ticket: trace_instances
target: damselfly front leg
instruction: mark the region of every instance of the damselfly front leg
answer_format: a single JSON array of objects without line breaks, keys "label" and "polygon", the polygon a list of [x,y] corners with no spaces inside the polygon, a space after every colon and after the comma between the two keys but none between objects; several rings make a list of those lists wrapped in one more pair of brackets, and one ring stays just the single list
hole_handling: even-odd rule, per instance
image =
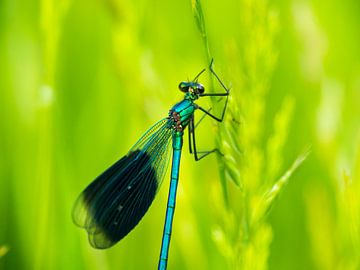
[{"label": "damselfly front leg", "polygon": [[[226,96],[226,99],[224,107],[222,111],[221,117],[218,117],[211,113],[212,108],[206,110],[200,106],[196,104],[196,108],[201,110],[204,114],[196,124],[194,124],[194,116],[190,119],[189,126],[189,150],[191,154],[193,153],[196,161],[200,160],[206,156],[212,153],[217,152],[222,155],[222,153],[216,148],[212,150],[208,151],[197,151],[196,145],[196,141],[195,130],[199,124],[205,117],[207,115],[219,122],[223,121],[228,102],[228,98],[230,90],[226,87],[212,68],[213,64],[213,59],[210,64],[209,68],[211,72],[225,91],[224,93],[218,93],[200,94],[199,97],[207,96],[222,97]],[[219,98],[218,102],[221,100]]]}]

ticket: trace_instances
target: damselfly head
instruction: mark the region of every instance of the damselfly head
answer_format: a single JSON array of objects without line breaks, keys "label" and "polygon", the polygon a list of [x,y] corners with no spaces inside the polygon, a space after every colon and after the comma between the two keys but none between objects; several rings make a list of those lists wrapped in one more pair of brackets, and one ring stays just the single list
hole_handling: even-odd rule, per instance
[{"label": "damselfly head", "polygon": [[197,82],[181,82],[179,85],[179,89],[183,92],[187,93],[188,92],[194,93],[198,95],[204,93],[205,89],[203,85]]}]

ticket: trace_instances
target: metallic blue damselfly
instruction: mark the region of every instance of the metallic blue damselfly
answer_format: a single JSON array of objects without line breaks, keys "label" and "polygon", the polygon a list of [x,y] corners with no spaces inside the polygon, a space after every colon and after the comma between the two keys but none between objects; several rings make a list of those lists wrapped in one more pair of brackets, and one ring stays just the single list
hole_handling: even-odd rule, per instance
[{"label": "metallic blue damselfly", "polygon": [[[209,69],[225,91],[221,93],[204,93],[205,89],[203,85],[198,82],[198,78],[206,69],[202,70],[192,81],[179,83],[179,89],[185,93],[184,99],[171,108],[167,117],[159,121],[148,130],[131,149],[128,153],[99,176],[81,193],[74,206],[72,216],[75,224],[87,230],[90,245],[98,249],[105,249],[112,246],[128,234],[139,222],[150,206],[166,173],[166,169],[170,159],[170,144],[172,140],[172,164],[170,184],[162,242],[158,269],[163,270],[167,268],[168,255],[174,214],[179,173],[180,161],[184,130],[188,125],[189,143],[189,150],[197,161],[211,153],[220,152],[216,149],[200,152],[196,149],[194,114],[195,110],[199,109],[207,115],[219,122],[223,121],[228,99],[229,91],[222,82],[214,71],[212,60]],[[204,96],[226,97],[225,104],[220,118],[210,113],[211,109],[206,110],[194,102],[199,98]]]}]

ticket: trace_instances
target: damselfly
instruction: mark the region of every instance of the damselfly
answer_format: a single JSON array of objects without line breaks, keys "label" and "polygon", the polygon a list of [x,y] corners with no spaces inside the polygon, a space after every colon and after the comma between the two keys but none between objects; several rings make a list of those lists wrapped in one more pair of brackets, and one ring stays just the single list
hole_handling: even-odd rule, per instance
[{"label": "damselfly", "polygon": [[[146,132],[131,149],[128,153],[99,176],[81,193],[74,206],[73,213],[73,219],[75,224],[87,230],[90,244],[95,248],[102,249],[109,248],[123,238],[137,225],[152,203],[166,172],[166,169],[170,159],[170,144],[172,140],[172,164],[170,186],[158,269],[166,270],[176,197],[176,193],[178,182],[181,151],[183,144],[184,129],[188,126],[189,142],[189,149],[197,161],[211,153],[219,151],[215,149],[201,152],[197,151],[195,133],[194,112],[198,109],[205,113],[201,120],[207,115],[219,122],[223,121],[228,99],[229,91],[213,70],[212,60],[209,69],[224,90],[224,93],[204,93],[205,89],[203,85],[198,82],[198,78],[205,70],[201,71],[192,81],[183,82],[179,83],[179,89],[186,94],[182,100],[171,108],[167,117],[159,121]],[[194,102],[199,98],[205,96],[226,97],[225,104],[220,118],[210,113],[211,109],[206,110]]]}]

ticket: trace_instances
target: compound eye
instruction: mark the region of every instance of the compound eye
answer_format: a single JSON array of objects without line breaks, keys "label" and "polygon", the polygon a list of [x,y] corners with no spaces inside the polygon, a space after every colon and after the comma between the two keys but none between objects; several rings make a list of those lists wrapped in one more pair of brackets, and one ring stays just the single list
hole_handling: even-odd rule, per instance
[{"label": "compound eye", "polygon": [[199,94],[203,94],[205,90],[204,86],[200,84],[199,84],[197,88],[197,90]]},{"label": "compound eye", "polygon": [[179,89],[183,92],[188,92],[189,86],[190,85],[186,82],[181,82],[178,87],[179,87]]}]

